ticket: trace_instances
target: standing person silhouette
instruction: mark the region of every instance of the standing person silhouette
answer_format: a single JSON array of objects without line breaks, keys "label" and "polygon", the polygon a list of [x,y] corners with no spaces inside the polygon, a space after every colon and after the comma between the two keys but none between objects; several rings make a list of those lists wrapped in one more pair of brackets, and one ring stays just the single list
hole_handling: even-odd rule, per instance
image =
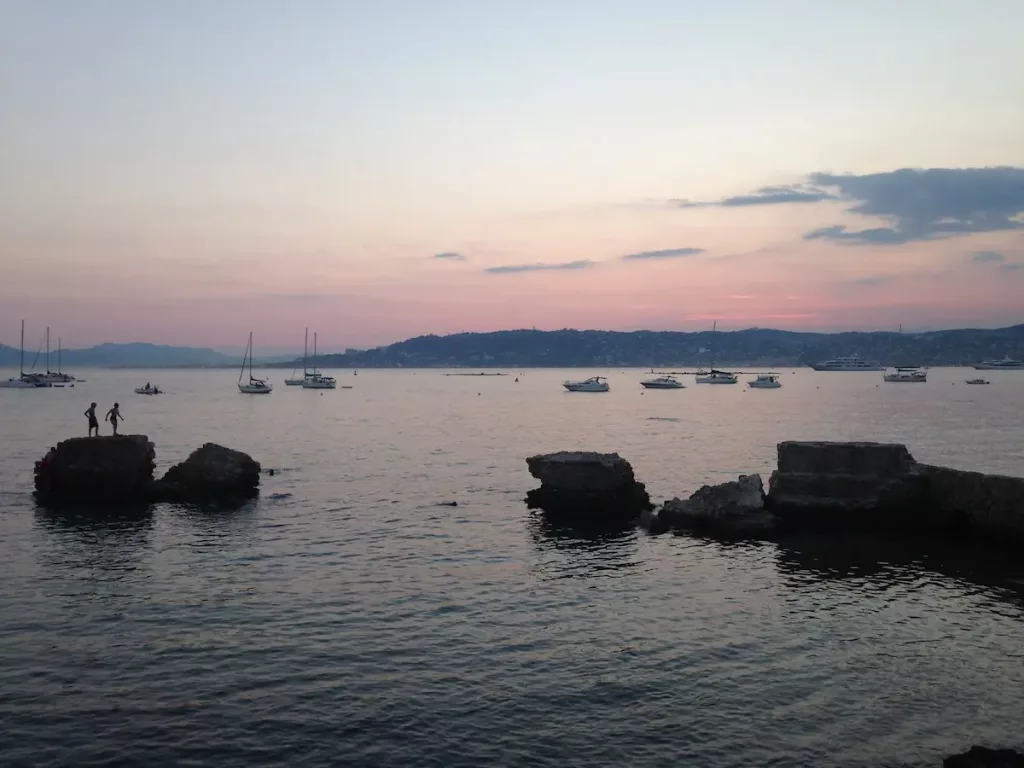
[{"label": "standing person silhouette", "polygon": [[108,411],[105,418],[111,423],[113,430],[113,436],[118,434],[117,430],[118,420],[123,420],[123,417],[120,413],[119,408],[119,404],[115,403],[113,407]]},{"label": "standing person silhouette", "polygon": [[95,430],[95,436],[99,436],[99,427],[96,412],[97,403],[93,401],[84,414],[88,420],[88,435],[89,437],[93,436]]}]

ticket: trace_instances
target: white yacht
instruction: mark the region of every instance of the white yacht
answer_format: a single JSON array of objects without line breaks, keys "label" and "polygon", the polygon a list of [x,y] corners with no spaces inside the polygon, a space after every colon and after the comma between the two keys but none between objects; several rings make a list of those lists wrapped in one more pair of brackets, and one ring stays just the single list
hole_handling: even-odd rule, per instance
[{"label": "white yacht", "polygon": [[884,374],[883,378],[885,382],[902,383],[925,383],[927,380],[927,371],[914,367],[899,367],[893,372]]},{"label": "white yacht", "polygon": [[759,375],[753,380],[748,382],[748,386],[752,388],[763,389],[770,389],[781,388],[782,385],[779,379],[779,376],[774,374],[769,374],[767,375]]},{"label": "white yacht", "polygon": [[608,381],[604,377],[596,376],[586,380],[573,382],[568,381],[563,382],[563,386],[570,392],[608,392],[610,388]]},{"label": "white yacht", "polygon": [[852,356],[840,357],[810,366],[817,371],[838,371],[842,372],[855,371],[884,371],[885,369],[878,361],[866,361],[855,355]]},{"label": "white yacht", "polygon": [[313,354],[314,366],[312,372],[304,372],[304,377],[301,382],[301,386],[306,389],[337,389],[337,383],[334,377],[323,375],[317,370],[315,365],[317,354],[317,334],[315,331],[314,336],[314,347]]},{"label": "white yacht", "polygon": [[[252,332],[250,332],[249,339],[242,365],[237,385],[240,392],[247,394],[267,394],[272,392],[272,386],[267,381],[253,377],[252,372]],[[246,368],[246,361],[248,361],[248,371],[249,377],[247,383],[243,383],[242,379]]]},{"label": "white yacht", "polygon": [[138,387],[134,389],[134,393],[142,395],[157,395],[165,393],[156,386],[152,386],[148,383],[143,387]]},{"label": "white yacht", "polygon": [[737,374],[712,369],[710,371],[698,370],[696,374],[695,382],[699,384],[736,384],[738,380]]},{"label": "white yacht", "polygon": [[1013,359],[1006,355],[1002,360],[993,360],[985,361],[972,366],[977,370],[1024,370],[1024,361]]},{"label": "white yacht", "polygon": [[683,383],[679,381],[672,376],[664,376],[642,381],[641,384],[644,388],[651,389],[681,389],[685,387]]}]

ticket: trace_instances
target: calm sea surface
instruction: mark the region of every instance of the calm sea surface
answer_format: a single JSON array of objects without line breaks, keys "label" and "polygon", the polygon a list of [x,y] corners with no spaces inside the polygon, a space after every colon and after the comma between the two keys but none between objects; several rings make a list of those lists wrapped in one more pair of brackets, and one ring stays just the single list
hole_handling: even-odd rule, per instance
[{"label": "calm sea surface", "polygon": [[[657,501],[747,472],[770,472],[776,442],[785,439],[903,440],[918,459],[962,468],[1024,475],[1024,372],[986,372],[991,387],[965,387],[972,369],[935,369],[925,385],[881,384],[879,373],[820,373],[785,370],[781,391],[691,384],[684,391],[641,391],[642,371],[526,371],[515,377],[447,377],[434,370],[337,372],[347,390],[316,392],[283,386],[284,371],[270,372],[276,388],[270,396],[240,396],[233,371],[78,371],[88,382],[66,389],[0,392],[0,765],[281,766],[824,766],[931,765],[972,743],[1024,747],[1024,573],[984,558],[858,539],[801,538],[770,544],[731,546],[686,536],[558,529],[525,509],[526,455],[561,449],[616,450],[628,458]],[[159,472],[208,440],[244,450],[278,473],[264,478],[261,499],[234,513],[217,516],[161,505],[144,517],[92,521],[37,509],[30,496],[33,462],[60,439],[87,432],[83,412],[91,399],[104,411],[119,400],[127,431],[147,434],[157,445]],[[559,382],[601,373],[612,379],[609,394],[564,393]],[[164,397],[139,397],[131,391],[148,380],[166,389]]]}]

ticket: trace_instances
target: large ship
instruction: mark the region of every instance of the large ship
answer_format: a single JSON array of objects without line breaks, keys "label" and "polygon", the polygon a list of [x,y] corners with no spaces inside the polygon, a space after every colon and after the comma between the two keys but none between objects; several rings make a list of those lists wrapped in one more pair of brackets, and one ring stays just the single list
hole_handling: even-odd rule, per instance
[{"label": "large ship", "polygon": [[994,360],[984,361],[972,366],[978,370],[1024,370],[1024,361],[1013,359],[1007,356],[1002,360]]},{"label": "large ship", "polygon": [[817,371],[884,371],[886,368],[876,361],[867,361],[855,356],[841,357],[815,364],[810,367]]}]

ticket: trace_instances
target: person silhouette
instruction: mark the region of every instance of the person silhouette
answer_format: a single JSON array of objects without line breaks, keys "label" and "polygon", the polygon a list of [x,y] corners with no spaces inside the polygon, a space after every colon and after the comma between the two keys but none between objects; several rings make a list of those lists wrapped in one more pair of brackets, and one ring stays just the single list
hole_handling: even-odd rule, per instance
[{"label": "person silhouette", "polygon": [[113,430],[113,436],[118,434],[117,430],[118,420],[123,420],[123,417],[120,413],[119,408],[119,404],[115,403],[113,407],[108,411],[105,418],[111,423]]},{"label": "person silhouette", "polygon": [[84,414],[88,420],[88,435],[89,437],[93,436],[95,430],[95,436],[99,436],[99,427],[96,412],[97,402],[92,402],[87,410]]}]

